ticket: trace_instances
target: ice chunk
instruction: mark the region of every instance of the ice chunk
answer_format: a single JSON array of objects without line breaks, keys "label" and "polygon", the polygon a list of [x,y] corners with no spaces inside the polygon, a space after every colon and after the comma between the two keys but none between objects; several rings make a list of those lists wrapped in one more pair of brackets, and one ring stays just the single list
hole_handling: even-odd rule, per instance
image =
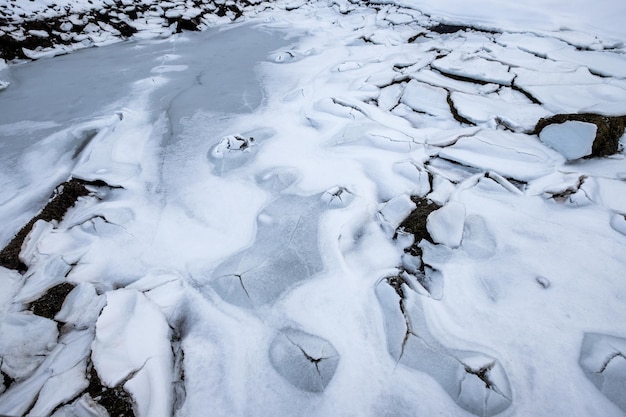
[{"label": "ice chunk", "polygon": [[615,230],[625,235],[626,235],[626,215],[616,213],[612,215],[610,223],[611,227]]},{"label": "ice chunk", "polygon": [[87,360],[83,359],[75,366],[67,371],[51,377],[43,386],[38,396],[37,401],[34,406],[29,412],[29,416],[41,416],[48,415],[60,404],[62,404],[74,398],[88,387],[89,383],[86,378]]},{"label": "ice chunk", "polygon": [[383,206],[378,213],[379,220],[384,229],[392,236],[405,218],[417,207],[408,195],[404,194],[395,197],[383,205]]},{"label": "ice chunk", "polygon": [[172,408],[173,394],[171,387],[173,364],[173,357],[170,341],[170,329],[161,311],[143,294],[131,289],[122,289],[106,293],[107,305],[103,310],[96,324],[96,335],[92,349],[92,361],[103,383],[111,387],[122,383],[136,401],[138,417],[147,416],[169,416]]},{"label": "ice chunk", "polygon": [[2,357],[1,370],[12,378],[17,379],[23,379],[31,374],[54,348],[56,344],[58,335],[57,327],[54,321],[34,315],[30,312],[13,312],[6,315],[0,325],[0,357]]},{"label": "ice chunk", "polygon": [[109,417],[109,414],[105,408],[94,401],[88,394],[85,394],[73,402],[58,409],[51,417]]},{"label": "ice chunk", "polygon": [[311,392],[322,392],[330,382],[335,372],[339,362],[339,355],[331,343],[324,339],[294,328],[283,328],[273,340],[269,350],[269,357],[274,369],[290,383],[300,389]]},{"label": "ice chunk", "polygon": [[626,398],[623,393],[626,392],[626,339],[609,335],[594,333],[586,333],[583,339],[579,361],[579,363],[587,376],[602,393],[624,411],[626,411]]},{"label": "ice chunk", "polygon": [[394,277],[379,281],[376,290],[376,294],[383,311],[389,352],[400,364],[430,375],[460,407],[479,416],[494,416],[510,406],[512,395],[507,375],[498,360],[481,353],[450,349],[441,344],[430,332],[425,316],[420,297],[409,289],[402,278]]},{"label": "ice chunk", "polygon": [[457,403],[463,408],[478,416],[492,416],[499,413],[509,407],[511,403],[511,392],[508,379],[500,363],[492,358],[481,355],[471,357],[462,359],[462,366],[458,367],[457,376],[460,380],[459,393],[457,399]]},{"label": "ice chunk", "polygon": [[346,187],[336,186],[327,191],[323,194],[321,198],[322,202],[329,206],[331,208],[336,208],[347,207],[351,202],[354,198],[354,194],[350,192]]},{"label": "ice chunk", "polygon": [[230,135],[221,139],[219,143],[211,150],[211,155],[217,159],[221,159],[230,154],[237,151],[243,151],[255,145],[255,139],[252,137],[246,138],[240,135]]},{"label": "ice chunk", "polygon": [[430,214],[427,219],[427,229],[432,238],[435,243],[443,244],[453,248],[458,247],[461,243],[465,220],[465,206],[461,203],[454,201],[450,201],[442,207]]},{"label": "ice chunk", "polygon": [[560,156],[537,140],[526,135],[510,133],[501,131],[483,131],[471,137],[462,137],[455,144],[440,151],[439,156],[463,164],[488,170],[492,170],[506,178],[511,178],[522,181],[527,181],[553,172],[556,162],[562,160]]},{"label": "ice chunk", "polygon": [[[44,361],[29,378],[13,384],[0,398],[0,415],[23,415],[37,400],[38,395],[46,399],[38,407],[48,410],[55,407],[64,401],[72,398],[79,393],[86,381],[80,379],[77,371],[67,373],[77,366],[82,370],[86,363],[90,345],[93,338],[93,332],[89,330],[69,333],[63,337],[50,354],[46,356]],[[60,380],[54,377],[63,375],[72,377],[72,381],[63,381],[65,386],[61,389],[57,386]],[[48,381],[53,378],[53,385],[48,385]],[[52,401],[50,405],[47,400]]]},{"label": "ice chunk", "polygon": [[0,80],[0,91],[1,91],[9,87],[10,83],[10,82],[2,80]]},{"label": "ice chunk", "polygon": [[551,115],[551,112],[538,105],[527,102],[516,98],[512,100],[508,98],[504,99],[498,96],[480,96],[454,92],[451,97],[457,110],[460,115],[476,124],[486,124],[490,126],[495,126],[501,124],[514,131],[525,132],[529,132],[533,130],[539,119]]},{"label": "ice chunk", "polygon": [[509,67],[497,61],[490,61],[485,59],[469,56],[459,53],[453,53],[436,60],[432,63],[432,67],[442,72],[442,73],[465,78],[469,80],[475,80],[479,82],[494,83],[504,85],[510,85],[515,75],[509,72]]},{"label": "ice chunk", "polygon": [[56,314],[55,319],[61,322],[69,324],[78,329],[86,328],[95,324],[97,318],[106,303],[106,298],[102,295],[98,295],[94,286],[90,283],[79,283],[67,296],[64,301],[61,310]]},{"label": "ice chunk", "polygon": [[422,112],[434,116],[434,117],[447,119],[452,117],[447,100],[448,93],[445,89],[437,87],[411,80],[407,85],[402,96],[401,102],[418,112]]},{"label": "ice chunk", "polygon": [[542,142],[556,150],[569,160],[578,159],[591,154],[597,130],[597,126],[595,124],[577,121],[567,121],[560,124],[552,124],[547,126],[540,132],[539,137]]}]

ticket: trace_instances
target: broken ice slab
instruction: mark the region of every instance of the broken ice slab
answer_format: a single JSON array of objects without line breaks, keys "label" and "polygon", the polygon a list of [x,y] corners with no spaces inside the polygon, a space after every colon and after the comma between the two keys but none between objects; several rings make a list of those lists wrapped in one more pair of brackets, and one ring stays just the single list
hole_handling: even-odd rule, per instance
[{"label": "broken ice slab", "polygon": [[438,70],[445,75],[455,78],[459,78],[465,81],[473,81],[477,83],[494,83],[502,85],[510,86],[515,76],[509,71],[509,67],[497,61],[492,61],[480,58],[472,58],[460,53],[455,52],[436,60],[432,63],[432,67]]},{"label": "broken ice slab", "polygon": [[214,166],[214,173],[222,174],[242,166],[249,162],[256,154],[258,145],[275,134],[275,130],[267,127],[261,127],[237,134],[233,134],[222,137],[210,150],[207,155],[209,160]]},{"label": "broken ice slab", "polygon": [[567,121],[561,124],[552,124],[545,127],[539,135],[540,140],[563,155],[567,160],[575,160],[590,155],[592,152],[593,143],[596,137],[597,127],[595,124],[577,121]]},{"label": "broken ice slab", "polygon": [[531,103],[527,99],[518,97],[508,97],[501,93],[484,96],[453,92],[451,95],[451,99],[459,114],[463,117],[478,125],[482,125],[493,128],[499,125],[516,132],[532,132],[538,120],[553,114],[539,105]]},{"label": "broken ice slab", "polygon": [[326,208],[319,195],[304,197],[292,196],[282,196],[259,213],[257,220],[257,233],[255,241],[250,247],[228,258],[214,270],[209,284],[225,301],[243,307],[253,307],[273,302],[295,283],[310,278],[323,268],[318,246],[318,228],[319,218]]},{"label": "broken ice slab", "polygon": [[626,413],[626,338],[597,333],[585,333],[582,344],[579,360],[579,364],[587,376],[591,381],[608,399],[614,403]]},{"label": "broken ice slab", "polygon": [[390,237],[394,236],[395,231],[416,207],[416,205],[407,194],[404,194],[397,196],[385,203],[377,213],[378,220],[381,226]]},{"label": "broken ice slab", "polygon": [[[51,410],[58,405],[78,395],[85,386],[85,380],[79,376],[84,374],[84,369],[93,337],[93,330],[84,330],[70,333],[62,337],[52,352],[45,356],[44,360],[34,373],[27,378],[15,383],[4,393],[0,397],[0,415],[24,415],[33,405],[38,409]],[[72,377],[72,381],[64,381],[62,389],[58,385],[61,376]],[[52,403],[52,409],[49,402],[36,404],[39,398],[46,399]],[[47,384],[53,378],[53,385]],[[77,370],[71,371],[77,367],[83,372]]]},{"label": "broken ice slab", "polygon": [[57,326],[54,321],[40,317],[24,311],[7,313],[0,325],[0,343],[1,371],[14,379],[24,379],[32,374],[39,365],[53,349],[56,345],[58,334]]},{"label": "broken ice slab", "polygon": [[312,392],[322,392],[330,382],[334,375],[339,362],[339,354],[330,342],[322,338],[294,328],[289,327],[281,329],[272,342],[269,351],[270,361],[275,370],[291,384],[302,390]]},{"label": "broken ice slab", "polygon": [[471,137],[462,137],[453,145],[441,150],[438,156],[458,163],[495,172],[506,178],[510,178],[520,181],[528,181],[552,173],[557,163],[563,161],[563,157],[534,138],[526,135],[499,131],[482,131]]},{"label": "broken ice slab", "polygon": [[498,360],[486,354],[447,348],[432,335],[429,329],[419,295],[412,291],[407,282],[399,276],[380,280],[375,289],[376,295],[382,309],[388,350],[392,357],[400,364],[430,375],[461,408],[478,416],[493,416],[507,409],[512,404],[512,393],[506,372]]},{"label": "broken ice slab", "polygon": [[92,360],[98,374],[105,385],[111,387],[121,384],[132,396],[135,402],[138,417],[146,416],[170,416],[173,402],[173,392],[171,385],[173,374],[173,358],[170,329],[162,312],[144,294],[132,289],[121,289],[106,293],[107,303],[96,323],[96,336],[92,346]]},{"label": "broken ice slab", "polygon": [[462,203],[451,201],[430,214],[427,219],[427,229],[434,243],[443,244],[456,249],[461,243],[466,215],[465,207]]}]

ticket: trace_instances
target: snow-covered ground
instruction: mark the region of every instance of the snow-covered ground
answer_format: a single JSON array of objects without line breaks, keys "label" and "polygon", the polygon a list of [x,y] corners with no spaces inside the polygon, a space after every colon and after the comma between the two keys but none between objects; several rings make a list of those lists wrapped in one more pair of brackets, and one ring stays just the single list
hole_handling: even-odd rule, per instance
[{"label": "snow-covered ground", "polygon": [[[246,5],[242,15],[211,18],[200,3],[163,2],[151,21],[116,16],[137,30],[128,42],[102,25],[88,41],[30,49],[24,55],[41,59],[31,62],[0,62],[0,225],[0,415],[27,416],[316,416],[623,416],[626,412],[626,169],[623,129],[626,118],[626,34],[620,22],[626,6],[608,1],[502,3],[486,1],[297,2]],[[103,7],[138,8],[138,2],[74,2],[43,8],[44,2],[0,2],[3,17],[12,19],[16,37],[20,19],[41,16],[63,20]],[[202,8],[201,33],[176,33],[177,25],[163,25],[165,13],[193,13]],[[84,49],[101,41],[115,45]]]}]

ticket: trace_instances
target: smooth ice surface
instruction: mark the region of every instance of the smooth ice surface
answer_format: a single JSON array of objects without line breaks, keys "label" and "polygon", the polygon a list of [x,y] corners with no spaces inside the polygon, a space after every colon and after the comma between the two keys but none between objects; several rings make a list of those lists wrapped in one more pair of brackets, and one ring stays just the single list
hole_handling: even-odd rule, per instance
[{"label": "smooth ice surface", "polygon": [[555,124],[549,125],[542,130],[539,136],[541,141],[559,152],[569,160],[577,159],[591,154],[593,143],[596,137],[597,127],[595,124],[576,121],[567,121],[561,124]]},{"label": "smooth ice surface", "polygon": [[285,328],[280,331],[270,346],[269,353],[270,360],[275,370],[296,387],[306,391],[315,392],[320,392],[324,390],[331,380],[337,367],[339,360],[338,354],[334,347],[327,341],[323,339],[292,328]]}]

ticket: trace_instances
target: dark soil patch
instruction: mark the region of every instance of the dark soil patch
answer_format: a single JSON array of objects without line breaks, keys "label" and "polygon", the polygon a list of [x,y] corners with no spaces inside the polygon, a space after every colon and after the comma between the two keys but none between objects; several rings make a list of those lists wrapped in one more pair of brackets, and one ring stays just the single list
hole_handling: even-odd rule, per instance
[{"label": "dark soil patch", "polygon": [[427,217],[434,211],[440,208],[441,206],[424,197],[413,196],[411,199],[417,206],[401,224],[398,229],[413,234],[415,238],[413,245],[406,250],[414,255],[421,255],[422,252],[418,245],[423,238],[432,243],[432,239],[426,227]]},{"label": "dark soil patch", "polygon": [[56,188],[51,199],[41,212],[27,223],[0,252],[0,265],[8,269],[16,270],[22,273],[27,270],[27,266],[18,258],[24,241],[32,229],[36,221],[41,220],[49,222],[54,220],[61,221],[68,209],[74,206],[79,197],[87,196],[91,192],[85,187],[88,185],[100,187],[108,185],[102,181],[87,181],[73,178],[68,181],[61,184]]},{"label": "dark soil patch", "polygon": [[486,33],[495,34],[499,32],[490,30],[482,29],[471,26],[463,25],[452,25],[440,23],[436,25],[428,28],[431,32],[434,32],[440,34],[451,34],[456,33],[462,31],[469,31],[482,32]]},{"label": "dark soil patch", "polygon": [[106,409],[110,417],[135,417],[132,397],[121,387],[122,383],[115,387],[111,388],[103,385],[93,365],[92,365],[88,376],[89,384],[87,391],[94,401],[95,401]]},{"label": "dark soil patch", "polygon": [[597,128],[596,137],[594,141],[590,157],[599,157],[611,155],[617,153],[619,149],[619,141],[624,134],[626,123],[626,116],[606,116],[595,114],[586,113],[584,114],[560,114],[547,118],[540,119],[535,128],[533,134],[539,134],[547,126],[553,124],[561,124],[567,121],[576,121],[596,124]]},{"label": "dark soil patch", "polygon": [[[5,390],[9,389],[11,386],[15,381],[14,379],[7,374],[1,371],[0,372],[0,376],[1,376],[3,380],[3,384],[5,388]],[[1,360],[0,362],[1,364]]]},{"label": "dark soil patch", "polygon": [[51,288],[42,296],[31,304],[30,308],[33,312],[36,315],[50,319],[54,319],[54,317],[60,310],[66,297],[75,286],[76,285],[66,282],[65,282]]}]

